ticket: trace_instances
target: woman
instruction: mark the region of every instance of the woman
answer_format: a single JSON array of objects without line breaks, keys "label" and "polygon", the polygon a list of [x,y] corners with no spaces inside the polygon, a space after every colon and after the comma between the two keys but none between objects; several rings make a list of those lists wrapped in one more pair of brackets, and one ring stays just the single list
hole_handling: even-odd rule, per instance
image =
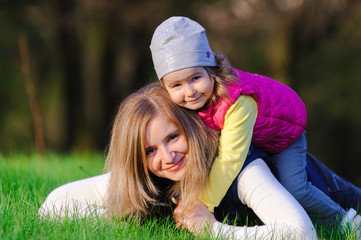
[{"label": "woman", "polygon": [[[60,215],[67,213],[83,216],[93,213],[121,216],[131,215],[140,216],[147,213],[161,201],[162,193],[167,192],[171,196],[180,188],[180,195],[181,207],[176,209],[177,223],[182,223],[183,217],[182,213],[186,211],[194,213],[192,204],[201,194],[217,148],[217,134],[204,126],[197,116],[174,105],[167,96],[167,92],[157,83],[148,86],[129,96],[121,105],[114,123],[111,141],[106,166],[109,173],[96,177],[68,184],[53,191],[44,203],[40,210],[41,215],[51,214]],[[218,222],[212,221],[212,233],[216,234],[220,233],[225,237],[231,235],[240,238],[250,236],[264,239],[266,237],[301,238],[310,239],[316,237],[312,223],[306,213],[293,197],[278,183],[265,163],[260,157],[265,157],[262,152],[251,147],[247,163],[233,184],[231,193],[222,200],[226,203],[232,203],[232,198],[237,198],[242,205],[246,205],[253,210],[265,225],[250,227],[242,227],[226,226]],[[223,212],[231,212],[230,204],[226,204],[216,209],[215,214],[220,222],[224,216]],[[201,215],[200,222],[205,220],[208,216]],[[189,219],[185,219],[184,223],[188,227]]]},{"label": "woman", "polygon": [[[174,181],[166,187],[169,193],[173,193],[176,189],[180,189],[182,199],[185,206],[186,207],[198,197],[203,189],[209,171],[217,148],[217,138],[216,133],[203,127],[202,123],[198,121],[195,115],[187,114],[186,110],[182,109],[178,107],[170,101],[166,91],[162,90],[160,84],[152,84],[129,96],[121,105],[114,122],[106,165],[107,170],[111,171],[109,182],[109,203],[112,213],[121,216],[130,214],[135,215],[143,214],[157,202],[157,196],[165,189],[160,189],[155,183],[162,182],[159,177],[164,177]],[[147,161],[153,154],[153,150],[150,146],[146,146],[146,141],[149,137],[148,131],[148,127],[157,115],[165,116],[167,120],[173,121],[179,131],[169,136],[177,139],[186,137],[188,141],[186,145],[176,151],[176,158],[183,158],[186,156],[192,159],[197,159],[200,161],[188,161],[182,168],[182,177],[176,176],[158,176],[147,169],[148,166]],[[156,133],[163,132],[162,128]],[[153,166],[154,170],[158,166]]]}]

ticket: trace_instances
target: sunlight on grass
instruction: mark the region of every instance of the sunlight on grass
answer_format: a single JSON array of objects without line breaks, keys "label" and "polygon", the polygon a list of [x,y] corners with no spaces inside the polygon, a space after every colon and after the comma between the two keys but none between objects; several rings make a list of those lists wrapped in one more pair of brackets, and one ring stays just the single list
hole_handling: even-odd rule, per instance
[{"label": "sunlight on grass", "polygon": [[[20,154],[8,156],[0,156],[0,178],[1,182],[0,189],[0,239],[197,239],[186,230],[177,230],[172,216],[159,218],[153,217],[142,222],[130,219],[120,220],[107,220],[95,217],[82,219],[71,219],[67,218],[59,220],[39,219],[38,210],[48,194],[55,188],[68,182],[101,174],[104,166],[105,156],[94,154],[81,155],[76,153],[63,156],[52,154],[44,156],[32,155],[28,156]],[[344,239],[353,240],[352,233],[348,237],[340,236],[339,231],[332,229],[323,229],[316,226],[320,239]]]},{"label": "sunlight on grass", "polygon": [[10,156],[0,156],[0,177],[1,181],[0,190],[0,239],[193,239],[193,237],[188,231],[181,231],[176,228],[172,218],[160,218],[147,220],[143,223],[129,219],[125,220],[106,220],[96,217],[85,219],[71,219],[67,218],[59,220],[40,219],[38,215],[38,209],[49,193],[55,188],[65,183],[72,181],[97,175],[102,173],[104,164],[105,157],[100,155],[89,155],[85,156],[74,154],[64,156],[50,155],[42,157],[36,155],[28,156],[19,154]]}]

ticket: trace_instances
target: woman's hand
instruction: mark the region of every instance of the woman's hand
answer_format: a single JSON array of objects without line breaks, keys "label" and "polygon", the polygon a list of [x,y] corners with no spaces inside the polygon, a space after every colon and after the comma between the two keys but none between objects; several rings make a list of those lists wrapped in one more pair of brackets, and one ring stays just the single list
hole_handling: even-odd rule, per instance
[{"label": "woman's hand", "polygon": [[176,219],[177,227],[179,228],[181,227],[186,228],[195,235],[201,235],[204,233],[205,229],[210,229],[212,226],[216,221],[213,214],[206,208],[204,204],[199,201],[197,201],[187,212],[183,212],[182,204],[180,201],[180,203],[174,211],[175,221]]}]

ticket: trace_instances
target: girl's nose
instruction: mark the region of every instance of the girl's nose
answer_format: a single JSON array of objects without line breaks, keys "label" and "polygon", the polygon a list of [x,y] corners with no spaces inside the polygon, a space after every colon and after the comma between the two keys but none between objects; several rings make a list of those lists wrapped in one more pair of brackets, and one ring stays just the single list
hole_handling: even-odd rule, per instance
[{"label": "girl's nose", "polygon": [[193,86],[189,84],[186,84],[184,88],[185,94],[187,97],[191,97],[194,96],[195,92],[195,90]]}]

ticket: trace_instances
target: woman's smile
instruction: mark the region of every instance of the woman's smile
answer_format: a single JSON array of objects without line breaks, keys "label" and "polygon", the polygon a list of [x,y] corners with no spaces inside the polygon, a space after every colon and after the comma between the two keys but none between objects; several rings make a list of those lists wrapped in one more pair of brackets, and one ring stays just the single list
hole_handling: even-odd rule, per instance
[{"label": "woman's smile", "polygon": [[182,178],[184,170],[184,164],[187,159],[188,148],[186,139],[181,130],[171,121],[161,114],[158,114],[148,122],[146,129],[146,149],[145,149],[147,161],[147,168],[154,174],[161,177],[170,179],[174,181],[178,181]]},{"label": "woman's smile", "polygon": [[164,170],[169,171],[170,171],[170,172],[178,170],[182,165],[183,163],[184,157],[182,158],[172,166]]}]

